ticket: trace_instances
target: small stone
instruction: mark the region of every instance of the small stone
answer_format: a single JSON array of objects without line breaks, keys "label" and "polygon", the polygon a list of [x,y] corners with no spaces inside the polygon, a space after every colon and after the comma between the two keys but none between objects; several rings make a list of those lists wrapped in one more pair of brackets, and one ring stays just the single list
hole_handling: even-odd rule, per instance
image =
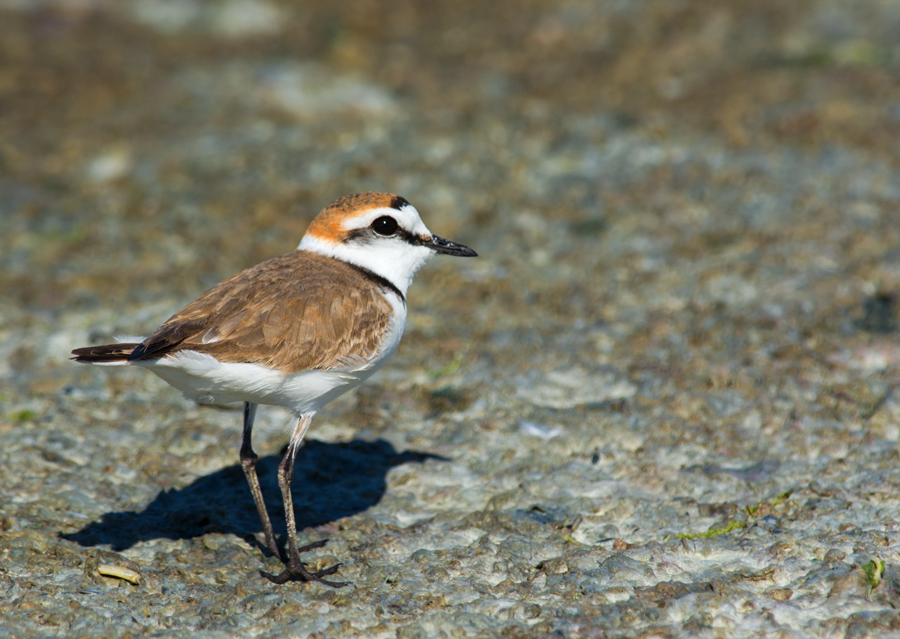
[{"label": "small stone", "polygon": [[777,601],[786,601],[790,600],[793,594],[792,589],[788,588],[776,588],[767,591],[768,596]]}]

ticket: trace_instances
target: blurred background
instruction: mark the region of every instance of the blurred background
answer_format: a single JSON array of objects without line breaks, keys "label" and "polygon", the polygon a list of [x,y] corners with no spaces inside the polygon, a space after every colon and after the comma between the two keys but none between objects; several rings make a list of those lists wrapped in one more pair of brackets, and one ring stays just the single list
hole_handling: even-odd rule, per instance
[{"label": "blurred background", "polygon": [[[706,206],[717,184],[699,183],[693,155],[747,149],[819,156],[857,153],[895,167],[900,126],[900,10],[894,2],[667,1],[281,2],[274,0],[4,0],[0,5],[0,163],[4,225],[0,287],[16,305],[56,312],[79,306],[187,295],[233,271],[290,248],[319,208],[345,193],[376,189],[401,192],[419,207],[430,224],[445,234],[485,246],[536,230],[518,219],[547,221],[552,237],[576,228],[569,241],[599,236],[610,217]],[[637,136],[646,143],[676,140],[686,157],[675,167],[661,166],[652,149],[626,148]],[[535,257],[486,251],[489,259],[511,266]],[[716,177],[733,191],[755,175]],[[738,196],[727,217],[748,215]],[[619,146],[622,162],[610,158],[610,146]]]},{"label": "blurred background", "polygon": [[[321,511],[308,521],[327,522],[348,576],[360,583],[355,605],[332,617],[392,635],[413,618],[402,612],[374,629],[390,597],[465,600],[476,631],[497,632],[508,626],[580,637],[585,628],[605,628],[611,636],[659,626],[674,634],[711,624],[661,609],[686,592],[665,589],[631,596],[671,579],[689,585],[697,607],[719,611],[727,629],[754,622],[761,632],[844,632],[855,622],[859,637],[893,622],[873,613],[898,607],[896,441],[900,438],[900,4],[893,0],[0,0],[0,530],[6,547],[31,548],[11,564],[63,603],[79,588],[92,543],[116,543],[116,519],[94,537],[77,536],[89,523],[128,509],[146,540],[125,553],[155,575],[175,566],[204,571],[206,551],[222,542],[245,560],[231,572],[223,559],[215,585],[167,573],[199,597],[231,596],[240,575],[255,569],[260,554],[240,540],[255,531],[249,496],[246,519],[225,509],[178,528],[140,511],[159,494],[200,512],[236,468],[239,414],[197,408],[159,381],[139,372],[76,367],[66,359],[71,348],[147,332],[218,280],[294,248],[317,211],[341,195],[375,189],[400,193],[417,207],[433,233],[462,242],[480,252],[477,260],[434,260],[410,289],[407,332],[397,354],[370,384],[328,408],[309,435],[326,443],[360,440],[382,455],[369,465],[380,473],[359,508]],[[283,445],[285,414],[261,413],[260,454],[274,454]],[[442,548],[456,563],[448,578],[434,572],[448,557],[406,563],[415,548]],[[407,470],[395,467],[393,452],[416,451],[437,457]],[[888,560],[880,591],[859,571],[874,557]],[[79,569],[39,563],[49,547]],[[732,591],[704,587],[711,575],[732,575]],[[353,534],[372,539],[375,546],[351,555]],[[676,535],[701,535],[693,552]],[[473,540],[515,538],[516,548]],[[17,598],[30,590],[19,581],[8,587]],[[218,613],[183,623],[196,630]],[[435,603],[429,623],[439,624],[443,608]]]}]

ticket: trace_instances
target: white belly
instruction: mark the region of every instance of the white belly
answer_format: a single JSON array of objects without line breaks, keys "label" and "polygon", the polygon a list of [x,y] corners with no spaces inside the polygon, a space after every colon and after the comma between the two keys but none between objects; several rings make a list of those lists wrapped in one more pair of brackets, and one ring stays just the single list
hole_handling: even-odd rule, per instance
[{"label": "white belly", "polygon": [[394,320],[376,357],[368,361],[358,360],[343,367],[326,370],[314,369],[286,375],[276,370],[252,363],[222,363],[209,355],[194,351],[182,351],[158,360],[136,361],[131,364],[147,368],[180,391],[189,399],[204,403],[224,403],[241,401],[285,407],[297,415],[314,413],[342,394],[354,388],[377,372],[396,350],[403,332],[406,308],[396,302]]}]

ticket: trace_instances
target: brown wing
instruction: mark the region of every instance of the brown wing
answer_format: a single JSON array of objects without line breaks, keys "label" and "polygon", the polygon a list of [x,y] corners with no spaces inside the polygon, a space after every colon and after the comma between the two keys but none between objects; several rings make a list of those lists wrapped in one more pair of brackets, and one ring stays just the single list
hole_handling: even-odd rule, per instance
[{"label": "brown wing", "polygon": [[131,354],[130,360],[154,359],[183,350],[191,350],[209,354],[224,362],[261,364],[290,373],[312,368],[327,369],[365,359],[377,352],[391,320],[392,307],[365,272],[338,260],[304,251],[294,251],[251,268],[215,286],[169,319]]}]

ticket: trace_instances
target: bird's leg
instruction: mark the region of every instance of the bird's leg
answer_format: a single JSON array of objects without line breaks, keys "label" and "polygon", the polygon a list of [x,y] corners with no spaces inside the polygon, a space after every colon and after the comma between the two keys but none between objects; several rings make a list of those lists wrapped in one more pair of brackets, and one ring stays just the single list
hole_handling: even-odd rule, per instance
[{"label": "bird's leg", "polygon": [[277,545],[271,521],[266,508],[256,470],[256,465],[258,457],[252,448],[251,439],[252,429],[256,411],[257,405],[246,401],[243,408],[243,434],[240,452],[240,458],[243,470],[248,482],[262,525],[267,547],[272,555],[283,561],[282,556]]},{"label": "bird's leg", "polygon": [[283,584],[295,577],[307,581],[315,581],[335,588],[345,586],[349,582],[337,582],[324,579],[325,576],[333,574],[338,570],[340,564],[315,572],[310,572],[300,558],[300,554],[324,546],[328,541],[323,539],[298,548],[296,524],[291,491],[296,456],[303,438],[312,418],[312,414],[302,416],[298,422],[287,450],[279,465],[278,478],[283,498],[287,528],[288,558],[284,571],[277,576],[261,571],[262,576],[277,584]]}]

